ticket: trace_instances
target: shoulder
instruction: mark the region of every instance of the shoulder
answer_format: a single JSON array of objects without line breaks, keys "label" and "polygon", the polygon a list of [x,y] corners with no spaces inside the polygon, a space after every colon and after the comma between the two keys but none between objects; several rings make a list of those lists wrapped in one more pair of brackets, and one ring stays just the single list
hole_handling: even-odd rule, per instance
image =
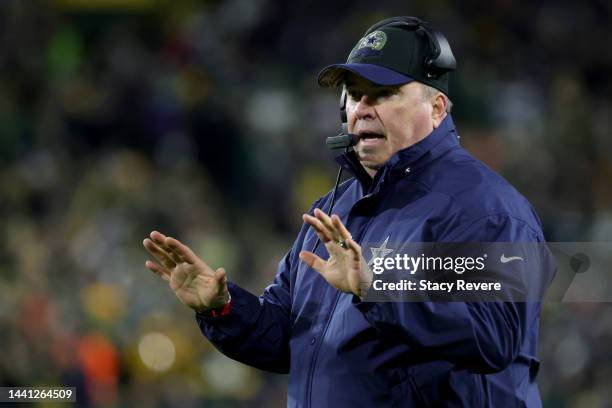
[{"label": "shoulder", "polygon": [[427,170],[420,181],[425,184],[430,193],[448,202],[453,214],[460,219],[461,224],[466,227],[471,224],[493,227],[497,224],[498,228],[511,226],[518,228],[527,228],[535,235],[542,236],[540,220],[530,202],[521,194],[503,177],[475,158],[463,148],[458,147],[442,157]]}]

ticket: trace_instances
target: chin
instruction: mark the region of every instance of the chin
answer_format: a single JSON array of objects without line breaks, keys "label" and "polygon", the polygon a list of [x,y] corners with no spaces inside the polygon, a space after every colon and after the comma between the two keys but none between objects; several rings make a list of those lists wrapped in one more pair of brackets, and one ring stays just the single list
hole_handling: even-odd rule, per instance
[{"label": "chin", "polygon": [[377,157],[380,155],[369,154],[362,152],[357,152],[358,157],[361,164],[365,167],[375,170],[381,168],[388,159],[383,157]]},{"label": "chin", "polygon": [[365,160],[361,160],[360,158],[360,162],[363,167],[368,170],[377,171],[382,167],[384,163],[381,163],[377,161]]}]

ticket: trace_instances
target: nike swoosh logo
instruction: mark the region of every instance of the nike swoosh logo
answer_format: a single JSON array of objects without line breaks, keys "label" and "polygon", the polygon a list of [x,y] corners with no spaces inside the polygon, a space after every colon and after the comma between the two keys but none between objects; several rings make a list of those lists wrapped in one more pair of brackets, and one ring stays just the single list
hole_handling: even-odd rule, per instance
[{"label": "nike swoosh logo", "polygon": [[524,260],[522,257],[518,256],[505,257],[505,256],[506,255],[502,254],[500,259],[501,263],[506,263],[517,260],[524,261]]}]

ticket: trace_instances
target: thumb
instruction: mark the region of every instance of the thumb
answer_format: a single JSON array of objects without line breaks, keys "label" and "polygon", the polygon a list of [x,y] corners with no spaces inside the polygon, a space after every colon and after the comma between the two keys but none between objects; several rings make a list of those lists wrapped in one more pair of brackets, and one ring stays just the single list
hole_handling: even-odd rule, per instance
[{"label": "thumb", "polygon": [[300,251],[299,258],[310,267],[316,270],[318,273],[323,274],[324,272],[325,261],[323,261],[320,257],[313,253],[308,251]]},{"label": "thumb", "polygon": [[227,278],[226,271],[224,268],[220,267],[215,272],[214,276],[217,281],[222,285],[226,285],[227,283]]}]

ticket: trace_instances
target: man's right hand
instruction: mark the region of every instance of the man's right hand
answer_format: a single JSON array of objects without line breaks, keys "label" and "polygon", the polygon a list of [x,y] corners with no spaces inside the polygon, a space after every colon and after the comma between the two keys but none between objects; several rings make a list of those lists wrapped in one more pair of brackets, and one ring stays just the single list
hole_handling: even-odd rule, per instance
[{"label": "man's right hand", "polygon": [[145,264],[146,267],[167,282],[181,302],[196,311],[202,312],[224,306],[229,300],[226,273],[223,268],[219,268],[215,271],[206,264],[203,260],[196,256],[190,248],[174,238],[166,236],[154,230],[143,242],[145,249],[156,258],[158,262],[148,260]]}]

